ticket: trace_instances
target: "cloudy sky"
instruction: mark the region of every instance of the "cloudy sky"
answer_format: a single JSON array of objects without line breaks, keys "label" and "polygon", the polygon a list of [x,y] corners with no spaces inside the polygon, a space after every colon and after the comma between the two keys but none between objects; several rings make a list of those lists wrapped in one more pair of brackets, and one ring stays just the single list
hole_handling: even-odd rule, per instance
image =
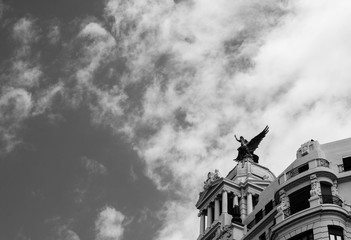
[{"label": "cloudy sky", "polygon": [[83,0],[0,0],[0,227],[0,239],[17,240],[185,240],[196,239],[199,231],[197,212],[194,206],[208,171],[219,169],[224,176],[236,165],[233,161],[238,144],[232,135],[242,135],[250,139],[268,124],[271,130],[257,151],[261,164],[269,168],[277,175],[294,160],[296,151],[301,144],[312,138],[323,143],[351,137],[351,0],[303,0]]}]

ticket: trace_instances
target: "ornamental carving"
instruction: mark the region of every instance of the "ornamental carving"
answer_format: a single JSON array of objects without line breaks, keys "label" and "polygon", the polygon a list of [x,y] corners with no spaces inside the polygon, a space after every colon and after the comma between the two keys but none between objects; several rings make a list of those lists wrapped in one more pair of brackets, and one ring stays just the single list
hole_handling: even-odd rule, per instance
[{"label": "ornamental carving", "polygon": [[290,205],[289,199],[286,194],[285,190],[282,190],[279,192],[280,196],[280,203],[277,207],[277,211],[279,212],[283,212],[286,217],[290,215],[287,210],[289,209]]},{"label": "ornamental carving", "polygon": [[310,176],[311,182],[311,186],[310,195],[311,197],[321,195],[321,191],[320,184],[318,180],[316,175],[314,174]]},{"label": "ornamental carving", "polygon": [[297,158],[299,158],[308,154],[312,151],[314,150],[314,141],[312,138],[311,140],[301,145],[302,146],[298,149],[297,154]]},{"label": "ornamental carving", "polygon": [[202,187],[206,190],[209,189],[212,185],[213,182],[221,178],[220,175],[219,171],[216,169],[215,168],[215,172],[209,172],[207,178],[207,179],[204,183],[204,187]]},{"label": "ornamental carving", "polygon": [[333,182],[333,186],[331,188],[333,197],[334,196],[339,196],[338,189],[338,184],[337,180],[334,180]]},{"label": "ornamental carving", "polygon": [[216,234],[214,239],[219,240],[231,240],[232,238],[232,234],[234,226],[232,225],[228,225],[224,226],[221,230],[220,228],[218,229],[217,230]]}]

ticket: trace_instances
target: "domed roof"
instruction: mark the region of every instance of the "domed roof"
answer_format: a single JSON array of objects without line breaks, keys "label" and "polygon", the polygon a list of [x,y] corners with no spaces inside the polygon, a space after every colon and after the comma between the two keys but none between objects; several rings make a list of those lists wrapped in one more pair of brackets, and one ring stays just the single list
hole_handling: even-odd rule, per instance
[{"label": "domed roof", "polygon": [[233,170],[230,171],[226,177],[226,178],[238,183],[247,181],[248,179],[255,180],[263,180],[272,182],[276,178],[274,174],[267,168],[254,162],[250,161],[243,161],[245,162],[240,162],[235,166]]}]

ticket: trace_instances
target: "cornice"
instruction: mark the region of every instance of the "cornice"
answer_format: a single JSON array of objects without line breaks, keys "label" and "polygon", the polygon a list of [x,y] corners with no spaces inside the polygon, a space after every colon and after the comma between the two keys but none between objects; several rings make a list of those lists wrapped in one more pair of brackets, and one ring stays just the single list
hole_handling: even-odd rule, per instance
[{"label": "cornice", "polygon": [[301,184],[302,183],[310,180],[309,176],[313,174],[315,174],[319,177],[321,176],[328,177],[333,180],[336,179],[337,179],[337,175],[331,169],[323,167],[317,167],[301,173],[288,180],[282,184],[277,188],[275,192],[279,192],[280,190],[285,189],[286,191],[292,188]]},{"label": "cornice", "polygon": [[346,219],[351,217],[347,211],[343,208],[339,206],[331,204],[324,204],[312,208],[308,208],[292,215],[288,217],[281,222],[272,227],[272,235],[273,235],[279,231],[283,231],[284,229],[289,228],[305,219],[311,218],[311,219],[316,216],[337,215],[344,218],[346,221]]}]

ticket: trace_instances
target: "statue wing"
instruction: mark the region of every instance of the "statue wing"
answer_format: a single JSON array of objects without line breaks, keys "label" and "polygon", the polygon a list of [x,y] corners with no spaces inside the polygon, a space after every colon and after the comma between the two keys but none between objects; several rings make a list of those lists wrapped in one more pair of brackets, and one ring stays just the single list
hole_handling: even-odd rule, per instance
[{"label": "statue wing", "polygon": [[266,135],[269,131],[269,129],[268,124],[263,131],[256,136],[250,140],[250,141],[247,145],[248,148],[251,153],[253,153],[257,148],[262,140]]}]

